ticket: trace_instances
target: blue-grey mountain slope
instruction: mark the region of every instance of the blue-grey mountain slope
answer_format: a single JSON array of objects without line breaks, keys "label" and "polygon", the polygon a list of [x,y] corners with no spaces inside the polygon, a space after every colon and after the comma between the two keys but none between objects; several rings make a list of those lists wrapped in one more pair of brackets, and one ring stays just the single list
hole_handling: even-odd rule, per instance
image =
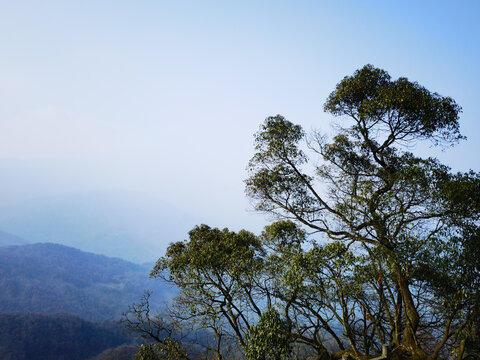
[{"label": "blue-grey mountain slope", "polygon": [[139,300],[145,289],[153,290],[154,305],[159,307],[174,295],[175,291],[158,280],[148,279],[150,268],[119,259],[85,252],[58,244],[47,243],[29,244],[30,245],[0,247],[0,313],[15,312],[27,313],[34,312],[46,314],[62,312],[74,314],[86,319],[97,321],[118,319],[128,306]]}]

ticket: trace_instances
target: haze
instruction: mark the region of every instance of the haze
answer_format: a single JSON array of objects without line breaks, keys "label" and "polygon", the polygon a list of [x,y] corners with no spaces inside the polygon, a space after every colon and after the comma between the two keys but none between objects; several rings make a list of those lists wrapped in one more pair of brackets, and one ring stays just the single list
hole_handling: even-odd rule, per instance
[{"label": "haze", "polygon": [[[143,261],[158,257],[169,242],[184,239],[188,230],[200,223],[237,230],[243,228],[259,232],[268,219],[252,211],[243,189],[247,163],[253,153],[253,136],[266,116],[281,114],[308,129],[314,128],[328,132],[332,118],[322,112],[323,103],[338,81],[369,62],[388,71],[393,77],[406,76],[433,91],[453,97],[462,108],[461,132],[469,138],[452,150],[422,149],[460,171],[479,170],[480,128],[477,109],[480,79],[479,2],[405,1],[396,4],[377,1],[136,1],[2,1],[0,20],[0,229],[37,241],[55,240],[87,250]],[[143,250],[128,257],[134,246]],[[125,234],[123,245],[111,239],[120,239]],[[96,232],[87,231],[95,223]]]}]

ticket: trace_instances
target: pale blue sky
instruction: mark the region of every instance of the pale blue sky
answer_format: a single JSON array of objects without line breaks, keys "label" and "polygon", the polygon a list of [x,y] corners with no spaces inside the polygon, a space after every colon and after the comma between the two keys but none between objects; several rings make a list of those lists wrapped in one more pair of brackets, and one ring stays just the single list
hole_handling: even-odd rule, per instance
[{"label": "pale blue sky", "polygon": [[441,94],[453,97],[463,108],[461,128],[468,141],[445,153],[432,153],[457,170],[480,169],[480,127],[478,119],[480,76],[480,1],[261,1],[0,1],[0,171],[3,181],[0,191],[0,201],[7,205],[37,197],[60,195],[64,193],[107,189],[137,191],[166,201],[193,214],[196,220],[215,226],[259,230],[265,218],[248,212],[249,205],[243,193],[247,162],[253,153],[253,135],[265,117],[279,113],[309,129],[314,128],[328,130],[332,118],[322,112],[323,103],[338,81],[369,62],[384,69],[394,77],[405,76]]}]

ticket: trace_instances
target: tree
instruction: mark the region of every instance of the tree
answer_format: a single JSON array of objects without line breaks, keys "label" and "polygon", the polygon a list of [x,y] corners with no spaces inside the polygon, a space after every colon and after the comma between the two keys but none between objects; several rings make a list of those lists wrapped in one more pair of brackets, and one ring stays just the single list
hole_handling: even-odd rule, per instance
[{"label": "tree", "polygon": [[[168,248],[165,256],[159,259],[152,272],[152,276],[161,277],[165,280],[172,282],[182,290],[176,300],[178,316],[197,324],[201,328],[210,328],[216,336],[216,346],[212,349],[216,355],[217,359],[222,359],[221,344],[225,337],[235,337],[241,347],[246,348],[245,334],[250,327],[250,321],[247,313],[252,312],[260,316],[261,310],[256,304],[253,284],[259,267],[256,257],[256,252],[260,250],[260,243],[255,235],[246,231],[232,232],[227,229],[221,230],[202,225],[194,228],[189,234],[190,241],[172,243]],[[225,332],[226,327],[232,330],[230,334]]]},{"label": "tree", "polygon": [[[380,273],[381,282],[372,285],[389,320],[392,332],[389,339],[390,349],[402,348],[415,359],[436,358],[443,347],[460,329],[464,329],[477,311],[469,310],[473,283],[463,284],[458,281],[456,274],[468,269],[468,264],[457,261],[454,268],[443,268],[430,278],[424,275],[426,269],[434,269],[439,262],[448,262],[456,240],[463,244],[465,228],[478,229],[480,177],[475,172],[452,174],[449,168],[432,158],[422,159],[409,151],[418,141],[427,140],[436,145],[454,144],[463,138],[459,131],[458,121],[460,108],[451,98],[441,96],[403,78],[393,81],[385,71],[368,65],[341,81],[330,95],[324,107],[326,111],[343,118],[331,143],[317,133],[310,136],[306,153],[298,144],[307,137],[300,126],[291,123],[281,116],[267,118],[256,138],[256,153],[250,163],[250,177],[246,182],[248,195],[255,201],[257,210],[275,214],[281,218],[294,220],[333,241],[343,243],[370,258],[369,271]],[[428,349],[421,342],[429,342]],[[350,346],[358,353],[354,343]]]},{"label": "tree", "polygon": [[[243,230],[238,233],[227,230],[213,229],[205,225],[197,227],[189,233],[190,239],[182,242],[172,243],[168,248],[165,256],[160,259],[151,274],[176,284],[182,290],[174,302],[177,317],[200,329],[211,329],[217,339],[216,347],[211,348],[218,360],[223,358],[225,349],[234,339],[248,359],[279,358],[315,353],[319,359],[329,358],[324,337],[333,338],[343,350],[344,343],[336,333],[333,322],[339,319],[343,327],[350,328],[348,315],[341,313],[347,303],[353,303],[352,295],[356,290],[346,265],[353,261],[352,256],[343,256],[341,261],[334,259],[339,254],[343,254],[347,249],[336,244],[324,246],[317,245],[309,251],[303,251],[302,246],[305,240],[305,233],[290,221],[281,221],[268,226],[259,237]],[[342,290],[343,307],[338,308],[337,297]],[[337,282],[343,280],[343,287],[337,292]],[[234,358],[231,353],[227,358]]]},{"label": "tree", "polygon": [[247,339],[248,345],[246,355],[249,360],[280,359],[288,359],[291,352],[288,339],[288,325],[281,317],[278,311],[273,308],[268,308],[259,319],[258,324],[251,327],[247,335]]},{"label": "tree", "polygon": [[459,359],[475,351],[473,344],[478,337],[480,325],[479,260],[480,175],[472,171],[453,174],[447,166],[432,158],[422,158],[410,152],[419,141],[430,141],[436,146],[452,145],[463,139],[458,124],[460,108],[453,99],[436,94],[405,78],[394,80],[384,71],[367,65],[339,83],[327,100],[324,110],[342,118],[332,139],[315,132],[307,136],[302,128],[279,115],[267,118],[255,138],[256,153],[250,162],[246,190],[257,210],[278,216],[278,221],[270,225],[258,236],[243,230],[238,233],[201,226],[193,228],[187,241],[172,243],[152,271],[152,275],[174,283],[181,290],[176,303],[183,319],[213,332],[217,340],[213,350],[217,359],[222,359],[225,347],[234,340],[248,359],[315,358],[321,360],[347,358],[366,359],[378,356],[386,346],[389,358],[435,359],[453,354]]},{"label": "tree", "polygon": [[188,355],[181,342],[178,338],[182,338],[181,330],[175,322],[170,320],[167,315],[158,313],[152,313],[150,305],[150,300],[151,292],[146,291],[141,299],[139,303],[132,304],[122,315],[121,322],[127,330],[138,335],[138,337],[146,341],[139,349],[134,358],[136,360],[153,360],[160,359],[181,360],[179,359],[188,360]]}]

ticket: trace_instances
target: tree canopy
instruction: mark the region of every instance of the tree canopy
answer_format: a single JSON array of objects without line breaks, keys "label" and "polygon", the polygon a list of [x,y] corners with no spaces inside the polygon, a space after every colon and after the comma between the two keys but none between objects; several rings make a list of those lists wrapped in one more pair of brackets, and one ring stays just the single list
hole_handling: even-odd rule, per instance
[{"label": "tree canopy", "polygon": [[453,145],[464,138],[459,131],[460,108],[453,99],[429,91],[417,83],[404,78],[394,80],[383,70],[367,65],[338,83],[324,105],[324,110],[338,118],[336,133],[331,139],[317,132],[307,133],[299,126],[278,115],[267,118],[255,137],[255,154],[250,162],[246,190],[257,211],[275,215],[279,219],[258,236],[243,230],[238,233],[201,226],[191,230],[189,240],[171,244],[152,272],[152,276],[165,278],[182,289],[176,301],[178,314],[204,328],[210,328],[216,337],[215,355],[220,360],[226,348],[233,343],[239,345],[238,352],[249,359],[276,359],[301,358],[334,359],[344,358],[365,359],[379,356],[386,345],[388,358],[432,359],[454,357],[460,359],[479,350],[474,345],[480,338],[480,289],[479,256],[480,176],[477,172],[452,173],[450,168],[431,157],[425,158],[413,152],[418,141],[429,141],[436,146]]}]

